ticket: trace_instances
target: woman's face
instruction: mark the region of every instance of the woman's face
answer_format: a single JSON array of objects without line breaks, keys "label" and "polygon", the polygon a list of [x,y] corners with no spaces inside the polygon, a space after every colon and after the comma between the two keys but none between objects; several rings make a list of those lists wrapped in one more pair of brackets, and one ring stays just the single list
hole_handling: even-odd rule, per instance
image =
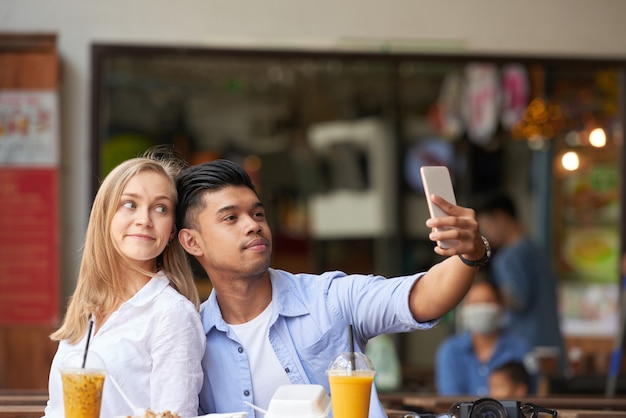
[{"label": "woman's face", "polygon": [[168,243],[174,236],[175,229],[174,218],[174,202],[169,179],[162,174],[151,171],[143,171],[131,178],[126,185],[111,223],[111,238],[123,255],[136,262],[139,267],[152,271],[156,270],[156,257],[162,253]]},{"label": "woman's face", "polygon": [[493,288],[487,283],[477,282],[472,285],[467,295],[461,312],[464,328],[476,334],[487,335],[493,335],[499,331],[501,327],[502,317],[501,305],[500,305],[497,294]]}]

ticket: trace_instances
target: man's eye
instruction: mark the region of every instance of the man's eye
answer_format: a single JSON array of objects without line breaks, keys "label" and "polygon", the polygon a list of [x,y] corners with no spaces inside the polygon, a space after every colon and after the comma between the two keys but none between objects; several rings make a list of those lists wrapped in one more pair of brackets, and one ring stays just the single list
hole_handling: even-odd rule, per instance
[{"label": "man's eye", "polygon": [[265,215],[263,212],[256,212],[255,214],[254,212],[254,217],[260,219],[264,219]]},{"label": "man's eye", "polygon": [[223,218],[227,221],[232,221],[236,220],[236,216],[234,215],[230,215]]}]

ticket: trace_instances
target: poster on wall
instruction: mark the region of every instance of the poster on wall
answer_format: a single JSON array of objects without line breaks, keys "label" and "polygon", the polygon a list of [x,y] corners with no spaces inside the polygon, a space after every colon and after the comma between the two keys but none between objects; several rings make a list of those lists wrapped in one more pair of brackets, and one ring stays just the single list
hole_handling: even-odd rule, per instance
[{"label": "poster on wall", "polygon": [[563,206],[564,226],[561,253],[564,277],[588,283],[619,283],[619,216],[620,212],[619,189],[619,169],[617,165],[597,164],[587,171],[570,175],[564,182],[565,197]]},{"label": "poster on wall", "polygon": [[0,202],[0,302],[0,325],[50,324],[58,322],[59,250],[58,154],[58,94],[54,91],[24,91],[0,90]]},{"label": "poster on wall", "polygon": [[598,163],[588,170],[570,174],[563,182],[564,198],[561,214],[563,222],[560,257],[561,276],[565,279],[562,283],[560,291],[561,311],[563,318],[563,332],[568,335],[614,336],[617,329],[619,310],[618,300],[620,277],[620,253],[619,221],[620,213],[619,186],[619,164],[606,164]]},{"label": "poster on wall", "polygon": [[42,166],[55,167],[58,162],[58,149],[57,140],[58,136],[57,95],[55,91],[22,91],[0,90],[0,166]]}]

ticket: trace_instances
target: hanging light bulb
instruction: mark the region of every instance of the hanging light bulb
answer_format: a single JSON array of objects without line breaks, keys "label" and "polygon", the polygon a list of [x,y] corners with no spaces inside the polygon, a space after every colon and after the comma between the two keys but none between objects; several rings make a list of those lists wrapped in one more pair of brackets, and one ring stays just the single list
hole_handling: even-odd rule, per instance
[{"label": "hanging light bulb", "polygon": [[578,169],[580,164],[579,157],[577,153],[573,151],[568,152],[564,153],[561,159],[561,163],[563,168],[568,171],[574,171]]},{"label": "hanging light bulb", "polygon": [[601,128],[596,128],[591,131],[589,135],[589,141],[590,145],[591,145],[598,148],[604,147],[606,144],[606,135],[603,129]]}]

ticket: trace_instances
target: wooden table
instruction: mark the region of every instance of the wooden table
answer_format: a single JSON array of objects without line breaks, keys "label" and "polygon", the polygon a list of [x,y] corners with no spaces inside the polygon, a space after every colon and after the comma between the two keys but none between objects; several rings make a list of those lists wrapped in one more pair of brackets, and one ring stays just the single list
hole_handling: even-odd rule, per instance
[{"label": "wooden table", "polygon": [[558,412],[558,418],[622,418],[626,418],[626,411],[617,411],[595,410],[577,410],[560,409]]},{"label": "wooden table", "polygon": [[[561,415],[561,410],[592,410],[597,412],[602,410],[619,411],[626,411],[626,397],[620,397],[608,398],[601,396],[583,396],[570,395],[566,396],[529,397],[521,399],[516,399],[523,403],[532,403],[550,409],[555,409],[559,411],[559,418]],[[452,405],[459,402],[471,402],[476,400],[480,397],[460,397],[428,395],[410,395],[402,398],[401,405],[403,407],[416,408],[424,412],[439,413],[447,412]],[[389,399],[396,399],[389,396]]]},{"label": "wooden table", "polygon": [[43,416],[45,407],[48,400],[48,394],[47,390],[24,390],[0,389],[0,418],[39,418]]},{"label": "wooden table", "polygon": [[48,399],[48,395],[39,394],[27,395],[16,395],[0,394],[0,405],[45,405]]},{"label": "wooden table", "polygon": [[[406,391],[402,391],[382,392],[378,391],[379,400],[380,400],[384,407],[394,409],[402,409],[404,405],[404,399],[414,396],[421,396],[416,394],[416,392]],[[428,394],[424,396],[429,396]]]},{"label": "wooden table", "polygon": [[45,405],[0,405],[0,418],[41,418],[44,414]]}]

